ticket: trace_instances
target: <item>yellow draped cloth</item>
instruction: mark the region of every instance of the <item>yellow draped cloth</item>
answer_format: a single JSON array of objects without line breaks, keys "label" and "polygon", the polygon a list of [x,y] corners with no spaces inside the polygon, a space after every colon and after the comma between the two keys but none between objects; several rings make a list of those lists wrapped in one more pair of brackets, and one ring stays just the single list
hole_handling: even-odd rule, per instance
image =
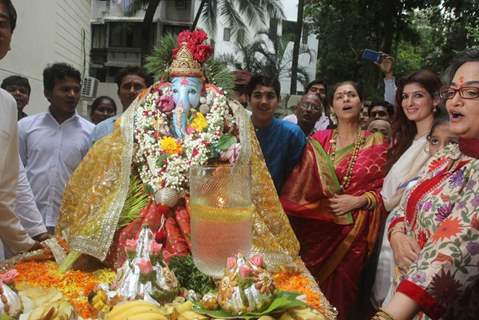
[{"label": "yellow draped cloth", "polygon": [[[113,133],[96,142],[70,179],[65,190],[56,233],[66,239],[71,249],[104,260],[110,247],[127,194],[132,170],[132,157],[135,144],[133,139],[135,110],[142,102],[146,94],[144,92],[117,121]],[[252,180],[252,196],[256,211],[254,215],[253,243],[255,251],[277,257],[281,254],[294,258],[298,256],[299,244],[279,201],[273,184],[263,158],[261,150],[248,115],[240,105],[234,102],[229,102],[240,129],[241,152],[238,164],[251,164]]]},{"label": "yellow draped cloth", "polygon": [[[108,254],[127,195],[133,168],[132,159],[135,143],[133,138],[135,110],[143,101],[147,93],[146,89],[116,122],[113,133],[96,142],[71,177],[65,189],[60,215],[56,230],[57,234],[67,241],[71,250],[92,256],[103,261]],[[241,150],[237,165],[251,165],[252,198],[256,209],[253,215],[253,246],[252,251],[263,254],[267,263],[273,265],[294,264],[311,278],[311,287],[320,293],[325,317],[332,320],[335,316],[335,311],[320,291],[299,257],[299,244],[280,203],[273,183],[266,165],[249,116],[240,104],[233,101],[229,102],[240,131]]]}]

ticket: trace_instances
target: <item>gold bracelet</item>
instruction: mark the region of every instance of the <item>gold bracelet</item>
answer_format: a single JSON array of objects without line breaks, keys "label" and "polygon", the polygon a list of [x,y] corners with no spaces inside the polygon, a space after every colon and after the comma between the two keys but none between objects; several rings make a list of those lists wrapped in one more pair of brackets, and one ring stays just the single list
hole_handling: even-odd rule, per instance
[{"label": "gold bracelet", "polygon": [[377,312],[371,319],[372,320],[394,320],[394,318],[388,313],[382,309],[380,308]]},{"label": "gold bracelet", "polygon": [[376,203],[375,204],[375,199],[374,195],[370,192],[366,192],[363,194],[366,198],[367,202],[366,207],[367,209],[371,209],[375,207]]}]

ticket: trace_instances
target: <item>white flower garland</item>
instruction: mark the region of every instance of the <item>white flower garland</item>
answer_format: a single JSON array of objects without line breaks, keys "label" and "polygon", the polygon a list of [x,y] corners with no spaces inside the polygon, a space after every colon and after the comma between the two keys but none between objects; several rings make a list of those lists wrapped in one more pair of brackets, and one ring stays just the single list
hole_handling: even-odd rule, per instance
[{"label": "white flower garland", "polygon": [[[150,194],[154,195],[157,191],[163,188],[171,188],[181,192],[187,191],[189,168],[194,165],[205,165],[211,160],[219,160],[218,150],[214,150],[225,131],[225,123],[228,123],[229,129],[236,128],[236,123],[229,107],[225,96],[212,90],[208,90],[206,98],[201,97],[202,108],[210,109],[205,116],[208,125],[203,131],[190,130],[183,139],[174,138],[170,126],[171,116],[160,110],[160,98],[165,96],[171,98],[171,91],[170,87],[159,88],[154,86],[135,112],[135,131],[134,136],[136,145],[133,161],[137,165],[140,177]],[[176,153],[169,153],[161,147],[160,141],[168,137],[173,138],[178,148]],[[199,112],[193,108],[192,112]],[[190,120],[187,125],[191,125]]]}]

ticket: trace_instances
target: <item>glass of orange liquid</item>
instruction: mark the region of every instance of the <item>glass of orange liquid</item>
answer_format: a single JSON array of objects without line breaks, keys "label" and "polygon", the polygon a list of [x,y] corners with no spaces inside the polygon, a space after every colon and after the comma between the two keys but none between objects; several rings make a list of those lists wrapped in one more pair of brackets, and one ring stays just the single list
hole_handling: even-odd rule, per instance
[{"label": "glass of orange liquid", "polygon": [[245,166],[234,166],[225,165],[221,166],[214,166],[192,167],[190,171],[190,201],[192,249],[193,260],[199,270],[213,277],[219,278],[223,276],[227,258],[240,253],[248,256],[252,243],[252,219],[254,208],[251,198],[251,185],[250,168]]}]

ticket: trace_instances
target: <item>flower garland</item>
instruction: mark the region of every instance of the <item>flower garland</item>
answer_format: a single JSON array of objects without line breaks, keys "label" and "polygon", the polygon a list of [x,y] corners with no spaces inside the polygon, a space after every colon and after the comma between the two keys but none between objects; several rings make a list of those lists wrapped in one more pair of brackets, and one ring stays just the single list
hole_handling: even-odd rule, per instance
[{"label": "flower garland", "polygon": [[207,90],[206,97],[201,97],[199,110],[191,109],[187,120],[186,134],[183,139],[175,137],[170,126],[175,106],[170,87],[160,84],[151,88],[144,101],[135,112],[135,138],[136,148],[134,154],[134,163],[137,165],[140,177],[149,193],[154,194],[159,190],[165,188],[174,189],[180,193],[185,192],[188,187],[188,175],[190,166],[210,164],[220,161],[233,163],[237,158],[239,145],[237,135],[237,125],[229,107],[225,96],[213,89]]},{"label": "flower garland", "polygon": [[17,289],[22,288],[22,285],[26,287],[54,288],[59,290],[65,297],[68,302],[72,304],[77,313],[85,319],[95,317],[97,312],[88,302],[88,295],[93,292],[96,287],[101,283],[105,283],[109,284],[113,281],[115,274],[113,271],[103,269],[93,273],[89,273],[77,271],[69,271],[65,273],[61,273],[58,269],[58,265],[54,262],[21,262],[17,264],[15,268],[18,273],[14,281]]}]

